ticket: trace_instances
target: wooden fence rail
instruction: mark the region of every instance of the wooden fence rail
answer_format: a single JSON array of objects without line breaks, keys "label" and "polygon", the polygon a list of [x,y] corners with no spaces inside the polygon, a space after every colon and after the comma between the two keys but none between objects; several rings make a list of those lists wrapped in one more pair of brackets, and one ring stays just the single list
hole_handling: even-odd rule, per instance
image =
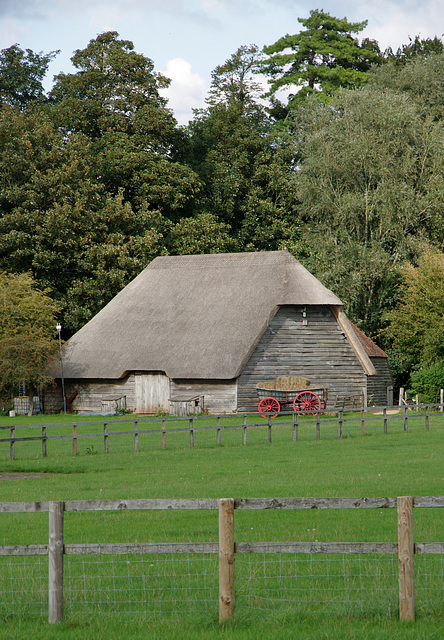
[{"label": "wooden fence rail", "polygon": [[[16,444],[24,442],[41,442],[43,458],[48,455],[48,443],[57,440],[72,440],[72,455],[78,455],[78,440],[99,437],[103,440],[103,449],[106,454],[110,451],[110,441],[116,436],[130,436],[133,440],[134,451],[139,451],[139,435],[160,436],[163,450],[167,445],[167,436],[180,433],[189,433],[189,447],[195,447],[195,433],[216,431],[216,445],[221,446],[221,430],[242,430],[242,444],[247,445],[247,430],[267,427],[268,442],[272,444],[272,430],[274,426],[292,426],[292,441],[299,441],[300,427],[315,426],[316,441],[321,439],[321,429],[337,425],[338,438],[344,437],[344,426],[349,434],[347,423],[360,423],[360,435],[365,435],[367,421],[382,423],[383,432],[388,433],[389,422],[394,420],[402,423],[403,430],[407,433],[410,421],[415,420],[415,424],[422,423],[427,431],[430,427],[430,411],[434,409],[438,411],[435,416],[442,420],[441,404],[415,406],[414,411],[411,407],[395,408],[403,413],[388,414],[389,407],[373,407],[369,409],[358,409],[356,413],[346,418],[342,409],[324,416],[320,413],[313,414],[281,413],[281,419],[273,423],[271,416],[258,422],[259,414],[238,414],[219,416],[208,416],[188,418],[149,418],[125,419],[109,421],[93,421],[83,422],[82,426],[100,426],[100,430],[93,433],[78,433],[79,422],[67,423],[19,425],[0,426],[0,433],[9,430],[9,437],[0,439],[0,443],[9,443],[9,459],[14,460],[16,453]],[[132,424],[131,430],[110,431],[109,425],[125,425]],[[51,429],[67,428],[72,432],[62,435],[50,435]],[[185,420],[189,424],[185,427],[167,428],[168,422],[180,422]],[[141,424],[161,423],[161,429],[142,429]],[[24,430],[41,430],[40,435],[18,435]],[[222,424],[221,419],[236,419],[240,422],[236,424]],[[215,420],[213,425],[200,425],[200,421]],[[257,421],[248,423],[247,418],[252,418]],[[419,413],[420,408],[424,413]],[[414,413],[409,416],[409,411]]]},{"label": "wooden fence rail", "polygon": [[[204,553],[219,554],[219,620],[223,621],[233,616],[235,601],[234,583],[236,554],[266,553],[349,554],[388,554],[398,555],[399,619],[412,621],[415,617],[414,554],[444,554],[444,542],[414,543],[413,534],[413,508],[444,508],[444,496],[398,497],[293,498],[189,499],[170,500],[166,499],[113,500],[39,502],[0,502],[0,514],[49,512],[49,545],[0,545],[0,556],[26,556],[33,555],[48,556],[49,581],[48,586],[48,621],[53,623],[63,619],[63,559],[65,555],[94,554],[183,554]],[[389,543],[367,542],[235,542],[234,531],[234,511],[241,509],[376,509],[397,509],[398,519],[398,531],[397,542]],[[219,511],[219,542],[175,543],[117,543],[63,544],[64,513],[69,512],[113,510],[117,511],[134,509],[156,510],[163,509],[190,509],[194,510],[211,509]]]}]

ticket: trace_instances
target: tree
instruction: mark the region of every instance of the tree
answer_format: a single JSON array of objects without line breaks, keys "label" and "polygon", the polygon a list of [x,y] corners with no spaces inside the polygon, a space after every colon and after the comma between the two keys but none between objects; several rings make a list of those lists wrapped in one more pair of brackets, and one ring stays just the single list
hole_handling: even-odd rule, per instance
[{"label": "tree", "polygon": [[225,64],[214,69],[208,109],[197,111],[194,120],[188,128],[192,148],[189,161],[204,185],[198,200],[198,211],[206,214],[210,212],[223,225],[229,225],[231,235],[238,250],[247,251],[276,249],[285,244],[287,238],[291,237],[297,224],[294,218],[295,204],[292,185],[294,177],[291,165],[292,149],[283,136],[278,138],[271,133],[273,124],[263,106],[257,100],[257,85],[251,78],[260,57],[256,46],[240,47]]},{"label": "tree", "polygon": [[236,104],[246,109],[250,106],[254,107],[257,98],[261,96],[263,92],[262,85],[253,79],[252,74],[259,71],[260,61],[264,59],[257,45],[254,44],[246,46],[241,46],[237,50],[223,65],[219,65],[212,71],[212,81],[207,101],[208,104],[214,106],[221,103],[227,105]]},{"label": "tree", "polygon": [[387,64],[382,65],[372,71],[369,76],[370,82],[381,88],[393,90],[397,92],[406,94],[410,100],[414,101],[424,117],[431,117],[435,120],[444,120],[444,88],[442,80],[444,72],[444,52],[424,55],[420,54],[406,58],[402,65],[398,63],[396,58],[389,58]]},{"label": "tree", "polygon": [[29,272],[42,288],[51,290],[51,296],[60,303],[63,314],[63,323],[69,332],[74,332],[88,320],[157,255],[163,251],[162,232],[164,222],[160,213],[144,204],[135,211],[120,192],[115,196],[108,194],[97,178],[91,167],[91,142],[81,134],[64,135],[55,127],[47,114],[35,111],[24,113],[5,106],[0,115],[0,269],[18,272]]},{"label": "tree", "polygon": [[49,383],[52,379],[47,370],[48,365],[58,352],[58,342],[56,336],[56,314],[59,306],[48,296],[49,290],[39,290],[28,273],[17,275],[0,272],[0,392],[11,392],[15,386],[25,380],[28,385],[30,400],[30,415],[32,415],[33,405],[32,401],[36,387]]},{"label": "tree", "polygon": [[269,57],[262,63],[262,72],[269,76],[270,96],[279,90],[289,88],[297,91],[289,95],[289,105],[305,102],[307,98],[320,92],[325,96],[330,96],[341,87],[346,88],[357,88],[366,83],[370,66],[381,61],[382,57],[377,42],[366,39],[361,43],[351,35],[360,32],[367,26],[367,21],[351,23],[345,18],[339,19],[319,9],[310,11],[309,19],[297,19],[306,29],[295,35],[286,35],[272,45],[264,47],[264,51]]},{"label": "tree", "polygon": [[404,95],[367,86],[359,90],[341,92],[329,105],[313,104],[292,114],[291,124],[298,167],[296,184],[302,228],[299,240],[290,247],[325,285],[333,289],[346,304],[347,314],[365,331],[375,337],[381,327],[381,315],[396,299],[400,263],[417,255],[421,243],[443,242],[443,212],[444,180],[442,175],[443,157],[443,132],[439,124],[424,119],[414,104]]},{"label": "tree", "polygon": [[419,394],[420,403],[428,402],[437,403],[440,401],[440,390],[444,388],[444,362],[440,359],[428,365],[422,365],[411,373],[410,380],[411,387],[410,392],[413,395]]},{"label": "tree", "polygon": [[433,38],[427,38],[423,39],[418,35],[413,39],[409,37],[409,43],[405,44],[398,48],[395,54],[393,52],[390,47],[384,54],[385,56],[392,60],[397,64],[404,64],[416,58],[420,57],[423,59],[433,55],[444,53],[444,44],[441,39],[436,36]]},{"label": "tree", "polygon": [[105,32],[90,42],[85,49],[76,51],[71,60],[78,73],[58,74],[50,96],[53,105],[52,116],[65,136],[80,132],[91,142],[90,163],[93,171],[108,193],[115,197],[120,190],[126,202],[136,209],[141,206],[159,209],[165,217],[177,220],[184,214],[189,216],[192,203],[199,187],[195,174],[175,160],[182,140],[174,118],[158,90],[169,85],[169,79],[155,72],[153,62],[142,54],[135,53],[133,42],[118,39],[118,32]]},{"label": "tree", "polygon": [[219,221],[213,214],[202,212],[193,217],[184,218],[171,226],[167,240],[167,246],[171,255],[177,255],[215,253],[225,253],[235,250],[237,246],[235,241],[230,234],[230,226]]},{"label": "tree", "polygon": [[395,308],[387,312],[388,325],[386,333],[393,341],[393,346],[402,357],[405,370],[409,371],[418,366],[429,367],[436,362],[441,362],[444,358],[444,254],[436,250],[427,249],[420,255],[417,266],[408,262],[403,269],[404,280],[399,295],[399,302]]},{"label": "tree", "polygon": [[45,92],[42,83],[47,71],[49,63],[60,51],[53,51],[46,54],[42,52],[36,53],[29,49],[23,50],[16,44],[0,51],[0,103],[16,106],[21,109],[25,108],[32,102],[46,100]]},{"label": "tree", "polygon": [[31,273],[41,287],[49,288],[62,307],[64,326],[70,334],[77,330],[96,313],[156,256],[167,251],[167,235],[182,219],[191,215],[191,208],[200,186],[197,176],[187,165],[178,161],[178,150],[184,139],[158,90],[167,80],[155,74],[150,60],[134,52],[132,43],[119,40],[116,32],[109,32],[90,42],[86,49],[75,53],[73,60],[79,72],[58,76],[48,104],[23,111],[5,104],[0,111],[0,269]]}]

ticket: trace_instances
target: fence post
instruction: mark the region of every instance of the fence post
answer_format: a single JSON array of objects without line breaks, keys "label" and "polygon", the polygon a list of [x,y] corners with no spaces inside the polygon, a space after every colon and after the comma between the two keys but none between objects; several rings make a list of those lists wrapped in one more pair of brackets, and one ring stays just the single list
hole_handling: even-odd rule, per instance
[{"label": "fence post", "polygon": [[429,408],[427,405],[425,408],[425,426],[426,430],[429,430]]},{"label": "fence post", "polygon": [[384,431],[384,432],[386,435],[388,430],[387,415],[387,410],[385,406],[383,409]]},{"label": "fence post", "polygon": [[243,417],[243,445],[246,445],[247,443],[247,417],[245,414]]},{"label": "fence post", "polygon": [[49,553],[48,562],[48,622],[51,624],[62,620],[63,616],[63,522],[64,502],[50,502],[49,507],[49,545],[48,549]]},{"label": "fence post", "polygon": [[340,410],[338,412],[338,438],[342,438],[343,434],[343,412],[344,411]]},{"label": "fence post", "polygon": [[397,502],[398,524],[398,559],[399,581],[399,618],[403,621],[410,621],[415,619],[414,573],[414,554],[413,531],[413,497],[398,497]]},{"label": "fence post", "polygon": [[73,432],[72,451],[72,455],[75,456],[77,455],[77,425],[75,424],[73,424]]},{"label": "fence post", "polygon": [[399,396],[398,405],[401,406],[404,404],[404,389],[405,388],[401,387],[399,389]]},{"label": "fence post", "polygon": [[165,449],[166,447],[166,421],[163,419],[161,423],[162,435],[162,449]]},{"label": "fence post", "polygon": [[298,441],[298,415],[297,413],[293,413],[293,434],[292,432],[294,442]]},{"label": "fence post", "polygon": [[316,417],[316,440],[320,440],[320,414],[321,413],[317,412]]},{"label": "fence post", "polygon": [[108,453],[109,451],[108,436],[108,427],[107,423],[104,423],[104,449],[105,453]]},{"label": "fence post", "polygon": [[15,427],[13,426],[11,427],[10,428],[10,459],[14,461],[15,455]]},{"label": "fence post", "polygon": [[364,409],[361,409],[360,415],[361,419],[361,435],[364,436],[365,434],[365,413]]},{"label": "fence post", "polygon": [[217,446],[221,446],[221,437],[220,420],[220,416],[217,416]]},{"label": "fence post", "polygon": [[404,431],[407,432],[408,430],[408,408],[406,405],[404,408]]},{"label": "fence post", "polygon": [[138,428],[138,421],[135,421],[134,424],[134,448],[135,452],[138,452],[139,450]]},{"label": "fence post", "polygon": [[42,426],[42,455],[43,457],[47,457],[47,447],[46,430],[46,426]]},{"label": "fence post", "polygon": [[220,499],[219,502],[219,622],[232,618],[234,609],[234,499]]},{"label": "fence post", "polygon": [[394,405],[393,390],[393,386],[387,386],[386,390],[387,394],[387,404],[388,406],[392,406]]},{"label": "fence post", "polygon": [[194,433],[193,424],[193,420],[191,417],[189,420],[190,439],[190,447],[193,448],[194,448]]},{"label": "fence post", "polygon": [[272,429],[271,420],[271,416],[268,416],[268,441],[270,445],[272,442]]},{"label": "fence post", "polygon": [[444,411],[444,389],[440,389],[440,404],[439,411],[442,412]]}]

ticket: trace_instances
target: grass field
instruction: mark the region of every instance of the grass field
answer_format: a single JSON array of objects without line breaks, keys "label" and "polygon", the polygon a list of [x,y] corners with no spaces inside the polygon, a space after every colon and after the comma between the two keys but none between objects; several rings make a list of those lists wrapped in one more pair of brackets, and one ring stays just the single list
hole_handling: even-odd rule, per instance
[{"label": "grass field", "polygon": [[[430,431],[425,431],[423,420],[409,420],[409,432],[404,432],[401,418],[390,422],[388,435],[382,432],[381,421],[366,425],[366,436],[360,436],[359,416],[347,415],[348,430],[342,440],[337,440],[337,425],[323,428],[321,440],[316,442],[313,424],[299,427],[300,440],[296,443],[291,440],[291,426],[273,425],[273,443],[268,445],[266,425],[248,431],[248,444],[243,447],[241,430],[222,432],[222,447],[217,447],[214,432],[195,432],[195,448],[190,449],[187,433],[167,440],[167,449],[161,450],[160,437],[140,436],[140,452],[134,453],[131,437],[110,435],[110,453],[103,454],[103,438],[79,440],[79,454],[75,457],[69,454],[70,441],[48,441],[48,458],[41,457],[41,445],[20,449],[17,443],[17,457],[13,462],[0,452],[0,501],[29,501],[89,499],[244,497],[444,495],[444,416],[435,413],[430,419]],[[347,611],[328,615],[276,611],[265,616],[261,610],[236,611],[234,623],[220,627],[216,620],[217,609],[211,615],[158,620],[155,616],[84,616],[74,610],[57,628],[48,626],[44,616],[9,616],[4,608],[0,637],[16,640],[33,635],[34,639],[65,638],[256,638],[444,638],[444,607],[434,606],[431,616],[420,609],[416,624],[399,624],[395,612],[389,615],[374,614],[361,616]],[[237,541],[364,541],[397,542],[396,510],[309,511],[235,511],[235,537]],[[98,542],[164,542],[217,541],[217,511],[117,512],[70,513],[65,515],[65,543]],[[0,515],[0,539],[2,544],[46,544],[48,534],[47,514]],[[415,540],[422,542],[444,541],[444,513],[437,509],[415,509]],[[79,432],[89,427],[78,418]],[[0,418],[0,426],[10,424],[10,418]],[[69,443],[69,448],[56,448],[63,442]]]}]

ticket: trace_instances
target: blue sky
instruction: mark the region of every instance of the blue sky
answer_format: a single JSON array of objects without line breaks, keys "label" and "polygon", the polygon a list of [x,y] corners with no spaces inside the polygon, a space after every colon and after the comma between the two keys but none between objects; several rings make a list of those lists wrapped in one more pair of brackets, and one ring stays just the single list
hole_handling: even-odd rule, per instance
[{"label": "blue sky", "polygon": [[0,50],[16,43],[37,52],[61,51],[51,65],[45,86],[50,89],[54,75],[61,71],[68,73],[73,71],[70,58],[76,49],[82,49],[101,32],[109,30],[117,31],[122,39],[131,40],[136,50],[153,60],[156,69],[173,79],[166,95],[178,121],[184,125],[192,115],[192,108],[202,107],[210,84],[212,70],[231,56],[240,45],[256,44],[260,47],[271,44],[283,35],[297,33],[301,28],[298,18],[307,18],[311,9],[321,8],[339,18],[347,17],[352,22],[368,21],[368,26],[358,37],[371,37],[378,41],[382,50],[389,46],[395,49],[416,35],[423,37],[444,36],[444,0],[333,0],[316,3],[303,0],[0,0]]}]

